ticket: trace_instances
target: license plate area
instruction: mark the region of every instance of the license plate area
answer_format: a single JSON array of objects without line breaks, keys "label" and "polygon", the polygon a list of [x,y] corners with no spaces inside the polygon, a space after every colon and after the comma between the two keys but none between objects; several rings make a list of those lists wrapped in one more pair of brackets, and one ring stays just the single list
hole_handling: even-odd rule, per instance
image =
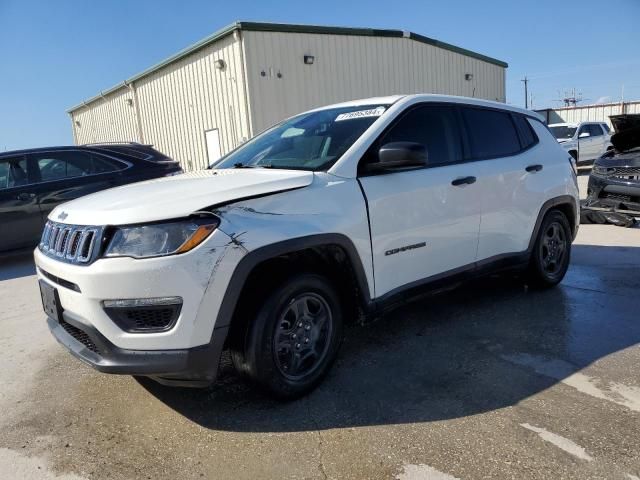
[{"label": "license plate area", "polygon": [[46,314],[53,319],[59,322],[62,317],[62,310],[57,290],[56,288],[41,280],[40,279],[39,283],[43,308]]}]

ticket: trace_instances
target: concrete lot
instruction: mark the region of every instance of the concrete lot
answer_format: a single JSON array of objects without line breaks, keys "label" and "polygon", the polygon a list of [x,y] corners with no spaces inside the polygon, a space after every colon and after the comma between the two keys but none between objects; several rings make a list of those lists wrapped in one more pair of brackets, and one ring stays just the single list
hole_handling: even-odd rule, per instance
[{"label": "concrete lot", "polygon": [[446,479],[511,478],[640,479],[640,319],[637,299],[640,289],[640,230],[587,224],[580,229],[568,275],[559,288],[543,292],[529,291],[512,279],[491,279],[399,309],[373,325],[349,328],[337,364],[318,390],[298,402],[280,403],[265,398],[236,377],[228,364],[218,385],[206,391],[172,389],[127,377],[101,375],[80,363],[58,346],[46,329],[30,256],[0,259],[0,478],[66,479],[263,478]]}]

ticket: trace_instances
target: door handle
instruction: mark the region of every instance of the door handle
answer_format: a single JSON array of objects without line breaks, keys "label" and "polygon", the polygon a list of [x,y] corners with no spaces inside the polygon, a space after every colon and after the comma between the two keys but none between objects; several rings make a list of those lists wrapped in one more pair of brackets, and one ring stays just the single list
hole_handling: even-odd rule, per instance
[{"label": "door handle", "polygon": [[525,168],[526,171],[534,173],[542,170],[543,169],[543,165],[537,164],[533,165],[530,165]]},{"label": "door handle", "polygon": [[19,193],[16,198],[21,201],[27,201],[32,199],[35,198],[36,195],[33,193],[28,193],[22,192],[24,193]]},{"label": "door handle", "polygon": [[463,177],[454,179],[451,183],[454,186],[460,186],[468,184],[472,184],[476,182],[476,177],[472,176],[466,176],[468,177]]}]

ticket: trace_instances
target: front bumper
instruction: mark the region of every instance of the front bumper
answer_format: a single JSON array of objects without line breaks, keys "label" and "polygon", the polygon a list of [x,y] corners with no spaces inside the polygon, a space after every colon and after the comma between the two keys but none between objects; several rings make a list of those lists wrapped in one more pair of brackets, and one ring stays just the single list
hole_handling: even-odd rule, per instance
[{"label": "front bumper", "polygon": [[63,313],[63,319],[59,322],[48,316],[47,321],[49,329],[58,342],[68,349],[74,356],[97,370],[105,373],[150,376],[161,383],[173,385],[192,386],[205,386],[211,384],[215,379],[228,328],[223,327],[215,331],[209,344],[187,349],[167,350],[132,350],[119,348],[108,340],[97,330],[74,320],[71,316]]},{"label": "front bumper", "polygon": [[[101,372],[150,376],[163,383],[196,385],[209,383],[214,379],[229,323],[218,323],[220,309],[231,277],[238,263],[246,255],[246,250],[232,243],[229,236],[217,229],[206,241],[186,254],[144,259],[122,258],[99,259],[89,265],[79,265],[62,262],[48,256],[36,249],[34,255],[39,280],[56,289],[60,311],[60,321],[48,319],[49,327],[56,339],[78,358]],[[143,332],[125,331],[109,316],[103,305],[104,300],[143,299],[154,297],[181,297],[183,302],[175,324],[165,331]]]},{"label": "front bumper", "polygon": [[640,183],[636,182],[627,182],[608,177],[591,174],[589,178],[588,187],[588,196],[587,203],[597,202],[601,204],[615,208],[622,208],[636,211],[640,211]]}]

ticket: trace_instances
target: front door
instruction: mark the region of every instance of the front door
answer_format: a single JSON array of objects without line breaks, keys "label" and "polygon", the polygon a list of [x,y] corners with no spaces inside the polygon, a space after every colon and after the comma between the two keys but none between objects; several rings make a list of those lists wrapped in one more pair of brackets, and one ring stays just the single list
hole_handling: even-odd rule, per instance
[{"label": "front door", "polygon": [[480,218],[480,204],[476,187],[473,183],[475,167],[473,163],[455,163],[463,159],[463,150],[457,113],[454,107],[443,105],[420,105],[409,109],[373,146],[361,162],[361,170],[366,173],[366,163],[377,161],[377,148],[387,143],[404,141],[420,143],[427,147],[429,159],[427,168],[372,174],[362,173],[359,178],[368,203],[371,231],[375,280],[375,292],[378,297],[447,272],[473,267],[476,256]]},{"label": "front door", "polygon": [[590,161],[598,157],[602,148],[601,141],[603,137],[602,135],[602,131],[598,125],[585,124],[580,127],[578,134],[579,150],[579,156],[578,161],[581,162]]},{"label": "front door", "polygon": [[5,251],[35,246],[38,242],[42,231],[43,225],[39,210],[36,192],[37,188],[27,166],[27,158],[23,155],[0,158],[0,251]]}]

